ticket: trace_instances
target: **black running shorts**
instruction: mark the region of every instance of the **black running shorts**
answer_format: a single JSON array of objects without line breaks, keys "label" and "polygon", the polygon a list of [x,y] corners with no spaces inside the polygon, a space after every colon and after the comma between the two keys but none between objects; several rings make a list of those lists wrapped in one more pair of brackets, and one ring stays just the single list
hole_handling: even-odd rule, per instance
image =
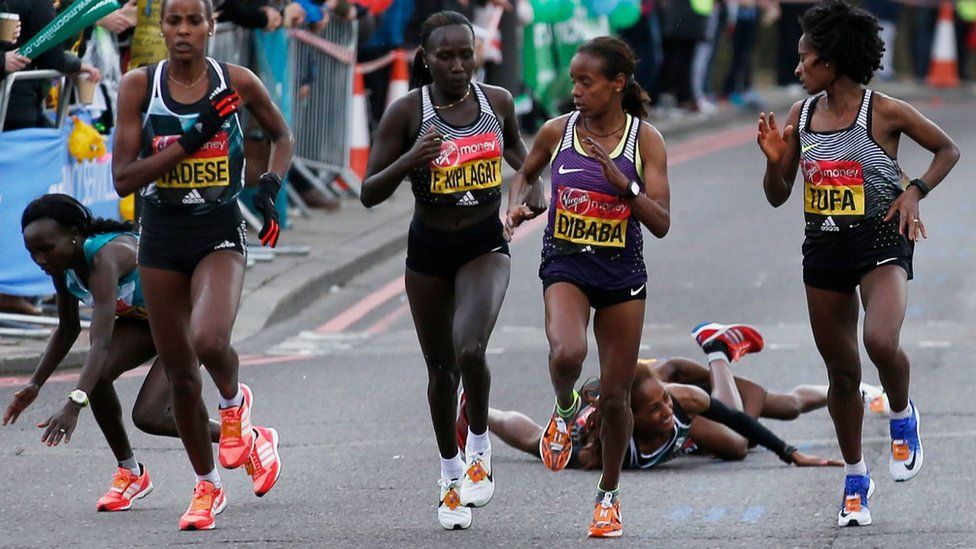
[{"label": "black running shorts", "polygon": [[874,269],[887,265],[895,265],[904,269],[910,281],[913,276],[913,256],[914,244],[904,236],[897,233],[897,224],[892,223],[869,223],[865,226],[827,237],[807,238],[803,245],[803,279],[805,284],[814,288],[845,293],[852,293],[865,275]]},{"label": "black running shorts", "polygon": [[617,289],[606,289],[582,284],[568,277],[562,276],[552,276],[543,279],[543,293],[550,286],[556,283],[568,283],[579,289],[588,299],[591,307],[598,310],[633,300],[646,300],[647,295],[646,282],[640,284],[633,287],[628,287]]},{"label": "black running shorts", "polygon": [[196,217],[183,212],[171,212],[148,206],[144,208],[140,219],[141,231],[138,249],[138,266],[175,271],[191,276],[199,262],[209,254],[229,249],[246,257],[246,227],[236,204],[232,204]]},{"label": "black running shorts", "polygon": [[460,268],[475,258],[488,253],[498,253],[510,256],[508,242],[504,239],[503,229],[500,219],[493,214],[469,227],[456,231],[443,231],[430,228],[415,217],[409,228],[406,267],[412,271],[423,275],[453,280]]}]

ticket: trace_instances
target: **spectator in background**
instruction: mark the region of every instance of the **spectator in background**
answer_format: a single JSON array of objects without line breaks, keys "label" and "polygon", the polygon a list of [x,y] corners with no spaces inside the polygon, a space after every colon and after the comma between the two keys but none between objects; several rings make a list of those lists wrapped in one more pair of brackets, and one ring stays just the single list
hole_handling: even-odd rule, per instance
[{"label": "spectator in background", "polygon": [[893,0],[863,0],[862,6],[876,17],[881,28],[879,35],[885,47],[881,61],[881,68],[877,75],[880,80],[889,81],[894,79],[895,75],[893,61],[895,45],[897,24],[901,11],[901,3]]},{"label": "spectator in background", "polygon": [[706,35],[707,16],[697,13],[689,0],[668,0],[662,4],[663,14],[663,51],[664,55],[661,76],[660,89],[655,91],[652,99],[655,104],[659,104],[661,93],[672,93],[676,99],[678,107],[692,111],[698,111],[692,88],[692,64],[696,46]]},{"label": "spectator in background", "polygon": [[[360,45],[357,54],[357,61],[361,63],[380,58],[395,50],[403,48],[405,30],[413,12],[414,0],[395,0],[380,17],[370,37]],[[385,109],[390,78],[390,65],[363,75],[368,96],[370,127],[374,129]]]},{"label": "spectator in background", "polygon": [[697,43],[694,54],[692,68],[692,89],[698,111],[707,114],[712,114],[718,111],[717,105],[713,102],[714,96],[710,89],[709,83],[716,45],[720,37],[720,30],[724,29],[725,34],[730,34],[736,18],[737,4],[735,0],[724,0],[719,7],[715,1],[708,0],[704,2],[696,2],[692,4],[698,14],[706,17],[705,38]]},{"label": "spectator in background", "polygon": [[280,27],[283,21],[282,12],[271,4],[268,0],[219,0],[214,2],[214,8],[219,22],[229,22],[244,28],[257,29],[272,31]]},{"label": "spectator in background", "polygon": [[736,13],[731,43],[732,47],[732,58],[727,75],[724,82],[722,93],[733,105],[747,107],[752,110],[762,109],[764,106],[761,100],[752,88],[752,76],[753,54],[758,34],[760,19],[760,10],[768,14],[777,8],[773,4],[775,0],[739,0]]},{"label": "spectator in background", "polygon": [[803,14],[818,3],[807,0],[779,0],[781,13],[779,21],[776,81],[779,86],[800,90],[794,72],[799,62],[799,57],[797,51],[799,39],[803,33],[800,20]]},{"label": "spectator in background", "polygon": [[627,43],[635,53],[637,60],[634,77],[644,90],[653,90],[657,88],[657,82],[663,57],[661,39],[661,30],[657,11],[654,0],[641,0],[641,16],[637,23],[631,28],[623,29],[618,32],[619,37]]},{"label": "spectator in background", "polygon": [[[35,35],[55,17],[54,4],[48,0],[4,0],[0,5],[0,10],[19,15],[21,23],[21,34],[12,51],[5,54],[3,70],[0,74],[0,79],[6,77],[8,68],[15,70],[30,69],[51,69],[74,75],[84,73],[97,82],[99,78],[99,71],[73,55],[66,53],[61,45],[50,48],[26,65],[23,57],[12,53],[24,43]],[[39,80],[17,81],[12,88],[4,124],[3,131],[9,131],[26,128],[42,127],[46,125],[43,117],[42,102],[46,94],[47,82]]]}]

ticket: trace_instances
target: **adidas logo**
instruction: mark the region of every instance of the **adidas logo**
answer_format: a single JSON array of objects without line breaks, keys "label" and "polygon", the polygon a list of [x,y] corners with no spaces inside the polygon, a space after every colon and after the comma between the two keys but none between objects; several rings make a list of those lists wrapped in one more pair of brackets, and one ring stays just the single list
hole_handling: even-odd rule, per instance
[{"label": "adidas logo", "polygon": [[186,205],[200,204],[205,203],[205,200],[199,193],[196,189],[193,189],[182,198],[182,203]]},{"label": "adidas logo", "polygon": [[235,248],[235,244],[231,242],[228,240],[224,240],[223,242],[215,246],[213,249],[216,250],[231,248]]},{"label": "adidas logo", "polygon": [[470,191],[465,193],[465,194],[457,203],[458,206],[469,206],[478,205],[479,202]]},{"label": "adidas logo", "polygon": [[200,122],[196,122],[194,125],[194,129],[199,132],[201,132],[203,128],[202,123]]},{"label": "adidas logo", "polygon": [[840,228],[836,224],[832,218],[832,217],[828,216],[826,220],[821,224],[820,230],[826,232],[839,232]]}]

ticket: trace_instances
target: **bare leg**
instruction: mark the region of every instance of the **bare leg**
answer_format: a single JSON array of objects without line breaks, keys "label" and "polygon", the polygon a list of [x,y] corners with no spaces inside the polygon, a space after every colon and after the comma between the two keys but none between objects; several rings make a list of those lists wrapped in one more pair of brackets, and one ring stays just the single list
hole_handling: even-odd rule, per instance
[{"label": "bare leg", "polygon": [[219,251],[207,255],[197,266],[192,276],[190,330],[193,351],[206,368],[223,398],[231,399],[237,395],[239,390],[238,370],[239,366],[237,353],[230,344],[232,331],[238,310],[242,291],[245,262],[243,256],[233,251]]},{"label": "bare leg", "polygon": [[546,288],[544,295],[545,304],[546,332],[550,348],[549,357],[549,371],[558,406],[565,410],[573,406],[573,390],[582,370],[582,366],[587,353],[587,344],[586,331],[589,321],[590,310],[589,301],[579,288],[569,283],[557,282]]},{"label": "bare leg", "polygon": [[856,464],[862,459],[861,440],[863,413],[863,405],[860,394],[861,369],[857,341],[858,301],[855,293],[844,293],[818,289],[807,286],[806,291],[812,330],[819,351],[826,365],[829,379],[828,406],[845,463]]},{"label": "bare leg", "polygon": [[[132,419],[137,428],[151,435],[173,437],[179,436],[172,408],[172,397],[169,384],[164,370],[157,359],[153,364],[146,376],[132,410]],[[210,419],[209,426],[211,442],[215,443],[219,442],[220,432],[220,423]]]},{"label": "bare leg", "polygon": [[488,424],[490,431],[508,445],[531,455],[540,460],[539,445],[543,432],[543,428],[526,415],[517,411],[505,411],[489,408],[488,413]]},{"label": "bare leg", "polygon": [[865,312],[864,329],[863,337],[866,351],[878,370],[881,382],[887,394],[892,411],[901,411],[908,407],[909,399],[910,367],[908,357],[900,345],[900,333],[907,305],[907,275],[902,268],[890,264],[875,269],[865,275],[861,282],[861,296]]}]

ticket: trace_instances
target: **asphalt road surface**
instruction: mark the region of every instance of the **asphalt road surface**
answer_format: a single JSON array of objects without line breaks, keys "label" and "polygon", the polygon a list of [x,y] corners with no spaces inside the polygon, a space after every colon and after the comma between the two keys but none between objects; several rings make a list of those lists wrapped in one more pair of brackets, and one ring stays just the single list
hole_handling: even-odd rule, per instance
[{"label": "asphalt road surface", "polygon": [[[278,427],[284,468],[278,486],[262,500],[254,497],[244,471],[220,471],[231,502],[212,532],[180,533],[176,525],[191,496],[193,473],[178,441],[130,431],[138,456],[151,470],[156,491],[125,514],[95,513],[95,501],[107,488],[116,464],[89,413],[85,412],[70,446],[42,447],[35,424],[59,407],[73,380],[52,381],[15,427],[0,428],[0,546],[129,546],[193,544],[423,547],[568,545],[584,544],[598,472],[549,472],[538,462],[494,440],[495,497],[489,506],[475,511],[470,531],[444,532],[435,519],[438,460],[426,407],[424,367],[402,291],[402,253],[315,302],[305,313],[242,344],[242,378],[255,389],[254,422]],[[976,546],[974,475],[967,464],[976,447],[974,355],[976,351],[976,284],[973,236],[976,232],[972,179],[976,169],[976,107],[929,100],[917,105],[955,138],[964,156],[949,179],[921,204],[930,239],[918,245],[902,342],[912,361],[912,394],[924,418],[925,469],[912,482],[897,485],[886,475],[888,421],[875,415],[864,418],[865,458],[879,486],[871,504],[874,526],[839,530],[835,522],[844,479],[841,469],[799,469],[785,466],[771,452],[755,449],[744,462],[728,463],[701,457],[681,458],[651,472],[626,472],[622,478],[624,536],[616,546],[749,547],[903,546],[908,547]],[[704,320],[753,323],[766,334],[768,349],[735,365],[735,371],[781,391],[802,383],[824,383],[827,378],[810,334],[801,278],[802,211],[797,195],[779,210],[767,206],[760,188],[764,163],[748,124],[670,143],[673,225],[666,240],[645,239],[650,282],[642,355],[702,357],[689,335],[691,327]],[[488,352],[493,378],[493,406],[521,410],[542,422],[552,408],[538,266],[541,230],[538,225],[525,229],[513,247],[512,283]],[[840,457],[829,418],[823,409],[789,423],[767,421],[767,425],[806,452]],[[903,169],[917,176],[931,156],[905,139],[900,154]],[[138,375],[117,382],[125,407],[130,406],[142,381]],[[0,403],[7,405],[17,380],[0,385]],[[598,372],[592,344],[583,377]],[[877,382],[877,374],[865,355],[865,381]],[[207,384],[205,392],[216,416],[215,390]]]}]

